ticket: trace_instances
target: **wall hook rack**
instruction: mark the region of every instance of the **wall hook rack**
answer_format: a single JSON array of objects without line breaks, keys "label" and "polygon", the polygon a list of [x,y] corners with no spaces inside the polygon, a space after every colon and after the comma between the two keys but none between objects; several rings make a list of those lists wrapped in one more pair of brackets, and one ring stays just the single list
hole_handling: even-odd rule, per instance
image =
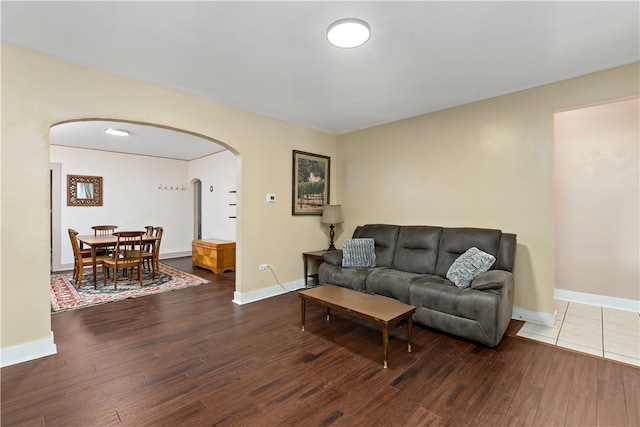
[{"label": "wall hook rack", "polygon": [[186,191],[187,187],[185,185],[167,184],[161,184],[156,187],[157,190],[178,191]]}]

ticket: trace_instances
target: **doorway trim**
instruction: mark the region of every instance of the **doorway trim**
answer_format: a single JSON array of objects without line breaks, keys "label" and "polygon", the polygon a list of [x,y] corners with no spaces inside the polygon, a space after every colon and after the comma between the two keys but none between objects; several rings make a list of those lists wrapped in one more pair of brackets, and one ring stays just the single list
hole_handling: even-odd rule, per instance
[{"label": "doorway trim", "polygon": [[62,192],[61,185],[61,163],[50,163],[50,246],[50,271],[55,272],[62,271],[61,260],[61,247],[62,243],[61,234],[61,197]]},{"label": "doorway trim", "polygon": [[193,180],[194,211],[194,239],[198,240],[202,239],[202,183],[200,179],[197,178]]},{"label": "doorway trim", "polygon": [[[62,185],[64,184],[62,180],[62,164],[50,162],[50,189],[49,193],[51,210],[50,217],[50,238],[52,249],[50,252],[50,271],[63,271],[72,267],[66,265],[63,267],[61,262],[62,256],[62,237],[65,231],[61,230],[62,216]],[[240,154],[234,148],[223,142],[200,133],[147,121],[141,121],[112,118],[89,117],[84,118],[65,120],[51,124],[50,128],[66,123],[93,121],[107,121],[134,124],[153,127],[184,134],[189,134],[225,147],[229,152],[233,154],[236,160],[235,165],[236,180],[239,186],[241,179],[241,164],[239,158]],[[239,221],[235,226],[236,236],[240,236],[239,229]],[[51,146],[50,135],[49,131],[47,143],[49,147]],[[185,254],[189,256],[191,252],[190,248]],[[240,218],[240,211],[236,215]]]}]

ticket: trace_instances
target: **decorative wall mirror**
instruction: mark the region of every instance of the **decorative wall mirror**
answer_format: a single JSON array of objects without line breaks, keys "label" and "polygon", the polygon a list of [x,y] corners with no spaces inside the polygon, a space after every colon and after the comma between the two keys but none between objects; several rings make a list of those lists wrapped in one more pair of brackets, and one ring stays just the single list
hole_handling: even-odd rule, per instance
[{"label": "decorative wall mirror", "polygon": [[103,206],[102,193],[102,177],[95,176],[73,175],[67,175],[67,206]]}]

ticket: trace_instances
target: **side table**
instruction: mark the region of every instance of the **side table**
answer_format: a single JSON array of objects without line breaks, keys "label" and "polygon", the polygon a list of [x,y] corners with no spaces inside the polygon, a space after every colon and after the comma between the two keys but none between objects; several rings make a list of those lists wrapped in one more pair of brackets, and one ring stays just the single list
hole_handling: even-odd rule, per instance
[{"label": "side table", "polygon": [[[318,260],[322,263],[323,256],[328,250],[320,250],[318,251],[303,252],[304,272],[304,276],[305,288],[308,288],[308,278],[310,277],[308,274],[309,268],[309,260]],[[318,275],[314,275],[311,277],[315,277]]]}]

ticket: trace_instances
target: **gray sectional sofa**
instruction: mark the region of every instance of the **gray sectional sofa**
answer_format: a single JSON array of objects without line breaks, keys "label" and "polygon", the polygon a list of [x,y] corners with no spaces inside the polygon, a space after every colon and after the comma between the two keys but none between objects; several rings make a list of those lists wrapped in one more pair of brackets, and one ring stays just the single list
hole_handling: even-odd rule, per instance
[{"label": "gray sectional sofa", "polygon": [[[337,285],[359,291],[391,298],[415,306],[414,322],[492,347],[498,345],[506,330],[512,315],[514,284],[513,273],[516,245],[516,234],[504,233],[500,230],[473,228],[449,228],[433,226],[405,226],[381,224],[370,224],[356,227],[352,239],[372,238],[375,243],[375,267],[342,267],[342,250],[326,252],[318,273],[319,283]],[[473,279],[469,287],[460,288],[446,277],[451,266],[460,256],[473,247],[494,256],[495,260],[490,269]]]}]

